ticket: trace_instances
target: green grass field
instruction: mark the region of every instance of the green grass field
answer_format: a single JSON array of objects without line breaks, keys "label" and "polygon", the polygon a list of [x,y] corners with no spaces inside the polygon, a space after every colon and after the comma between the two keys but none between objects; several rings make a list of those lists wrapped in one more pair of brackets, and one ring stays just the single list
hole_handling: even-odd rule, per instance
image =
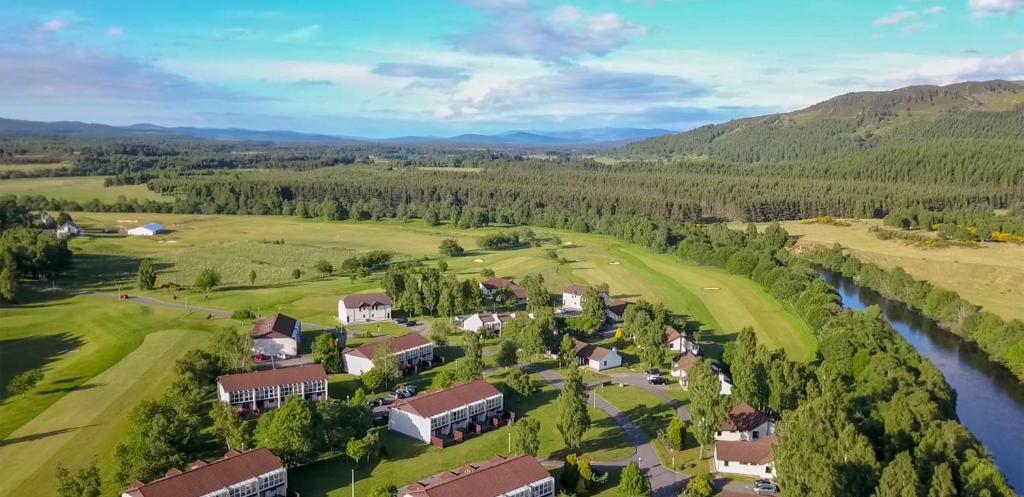
[{"label": "green grass field", "polygon": [[0,319],[4,324],[0,347],[3,382],[19,371],[33,367],[44,367],[44,380],[29,393],[6,399],[0,407],[0,463],[10,471],[0,481],[0,495],[53,495],[56,490],[51,483],[57,463],[77,467],[97,459],[108,477],[112,476],[109,462],[113,447],[124,432],[128,410],[142,399],[159,395],[172,379],[172,363],[187,351],[202,345],[210,334],[206,332],[213,325],[180,312],[128,303],[108,302],[87,295],[49,302],[43,301],[15,308],[0,308]]},{"label": "green grass field", "polygon": [[0,173],[17,171],[24,172],[32,172],[50,170],[65,168],[72,165],[68,163],[31,163],[27,164],[0,164]]},{"label": "green grass field", "polygon": [[[438,257],[437,245],[446,238],[454,238],[468,250],[465,256],[446,259],[450,270],[463,278],[479,278],[482,268],[492,268],[498,275],[520,277],[532,273],[542,274],[550,291],[560,295],[561,289],[572,282],[609,283],[613,297],[661,301],[674,313],[684,314],[715,334],[713,340],[723,341],[747,325],[753,327],[768,346],[785,348],[791,356],[802,361],[812,357],[816,346],[805,323],[752,282],[717,269],[684,264],[671,255],[660,254],[604,236],[538,229],[539,236],[556,235],[569,244],[558,247],[558,255],[572,262],[561,264],[543,256],[543,250],[553,246],[491,252],[477,248],[477,238],[498,228],[453,230],[444,226],[430,227],[420,222],[326,222],[280,217],[171,215],[145,216],[118,214],[74,214],[77,221],[87,227],[116,227],[151,221],[163,222],[172,232],[159,237],[84,237],[73,240],[71,247],[87,261],[89,277],[101,288],[112,288],[119,279],[129,285],[139,258],[152,258],[161,269],[157,284],[172,282],[188,286],[202,268],[216,268],[223,276],[225,288],[208,296],[192,295],[188,297],[195,304],[232,310],[250,306],[264,313],[280,311],[314,322],[329,324],[335,322],[337,299],[347,293],[373,290],[379,286],[374,278],[353,281],[343,276],[320,277],[312,267],[319,258],[337,265],[354,254],[371,249],[386,249],[406,257]],[[250,269],[257,272],[256,284],[249,288],[247,278]],[[297,267],[305,273],[301,280],[293,280],[290,273]],[[154,293],[160,298],[171,298],[167,291]]]},{"label": "green grass field", "polygon": [[128,199],[151,200],[169,200],[169,198],[162,196],[147,189],[146,185],[135,185],[103,187],[105,176],[89,176],[87,177],[65,177],[25,178],[0,180],[0,195],[11,194],[20,195],[24,194],[41,195],[51,198],[57,198],[80,202],[86,202],[96,198],[105,203],[111,203],[116,201],[120,195]]},{"label": "green grass field", "polygon": [[982,243],[980,248],[955,247],[935,248],[919,248],[899,240],[881,240],[868,231],[869,227],[880,224],[879,220],[852,220],[849,227],[820,224],[806,224],[796,221],[782,223],[789,233],[798,236],[800,243],[828,245],[839,243],[859,259],[889,269],[901,267],[916,279],[926,280],[940,287],[955,291],[967,300],[1007,319],[1024,319],[1024,246],[1008,243]]}]

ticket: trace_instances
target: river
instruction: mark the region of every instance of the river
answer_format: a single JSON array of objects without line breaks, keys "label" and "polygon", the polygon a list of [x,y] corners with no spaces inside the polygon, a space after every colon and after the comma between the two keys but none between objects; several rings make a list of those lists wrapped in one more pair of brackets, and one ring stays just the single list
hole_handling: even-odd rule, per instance
[{"label": "river", "polygon": [[891,326],[916,348],[918,352],[929,359],[938,367],[957,394],[957,414],[963,424],[990,449],[998,466],[1018,493],[1024,492],[1024,386],[1005,367],[992,361],[976,345],[940,328],[937,323],[902,303],[887,299],[876,291],[859,286],[853,279],[819,268],[819,274],[838,291],[844,305],[850,309],[861,310],[871,305],[878,305]]}]

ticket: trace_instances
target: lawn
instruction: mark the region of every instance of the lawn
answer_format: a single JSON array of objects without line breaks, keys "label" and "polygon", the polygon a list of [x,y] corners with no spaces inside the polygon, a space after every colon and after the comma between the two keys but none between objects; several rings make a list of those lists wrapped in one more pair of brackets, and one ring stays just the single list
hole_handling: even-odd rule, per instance
[{"label": "lawn", "polygon": [[0,180],[0,195],[9,194],[20,195],[24,194],[41,195],[51,198],[57,198],[80,202],[85,202],[96,199],[106,203],[112,203],[117,201],[119,196],[123,196],[128,199],[149,200],[170,200],[170,199],[151,191],[144,185],[133,185],[104,187],[104,176],[77,176],[68,177],[24,178]]},{"label": "lawn", "polygon": [[[400,486],[442,471],[454,469],[466,463],[484,461],[496,455],[508,455],[508,436],[509,428],[505,427],[444,449],[439,449],[392,432],[384,432],[383,443],[387,453],[383,460],[356,468],[356,492],[360,495],[377,485],[390,483]],[[506,409],[516,411],[519,415],[541,420],[541,456],[556,459],[565,458],[566,451],[555,426],[557,415],[555,403],[556,390],[537,376],[534,380],[543,387],[540,391],[524,399],[506,391]],[[337,457],[292,470],[289,477],[292,488],[306,497],[341,497],[350,495],[350,462],[344,458]],[[603,411],[591,408],[592,426],[585,438],[581,449],[584,456],[596,461],[613,461],[628,457],[635,452],[624,432]],[[502,372],[487,378],[503,390]],[[354,386],[347,387],[332,384],[332,392],[354,390]]]},{"label": "lawn", "polygon": [[955,291],[967,300],[1007,319],[1024,319],[1024,246],[1008,243],[981,243],[979,248],[956,247],[934,248],[921,248],[896,240],[881,240],[868,231],[869,227],[880,224],[879,220],[852,220],[849,227],[820,224],[806,224],[796,221],[782,223],[789,233],[798,236],[800,242],[831,246],[838,242],[859,259],[889,269],[901,267],[916,279],[926,280],[940,287]]},{"label": "lawn", "polygon": [[[490,268],[499,276],[521,277],[531,273],[541,273],[553,294],[558,295],[570,282],[609,283],[613,297],[661,301],[674,313],[683,314],[709,332],[707,348],[713,354],[742,327],[752,326],[768,346],[785,348],[792,357],[806,360],[813,356],[815,345],[808,326],[754,283],[721,270],[684,264],[671,255],[660,254],[604,236],[543,229],[536,230],[540,237],[555,235],[572,244],[558,246],[558,255],[572,262],[561,264],[544,256],[543,250],[555,247],[545,242],[542,247],[500,251],[481,250],[476,238],[497,228],[454,230],[446,226],[430,227],[421,222],[324,222],[283,217],[171,215],[147,216],[128,214],[91,213],[74,215],[86,227],[118,227],[159,220],[172,231],[159,237],[80,237],[71,243],[77,254],[96,258],[94,277],[109,289],[119,279],[129,284],[139,258],[153,258],[160,270],[158,284],[171,282],[188,285],[203,268],[215,268],[223,275],[223,289],[207,295],[178,296],[195,304],[232,310],[250,306],[265,314],[277,310],[315,323],[334,324],[338,297],[348,293],[374,290],[380,287],[375,276],[354,281],[344,276],[321,276],[312,267],[321,258],[337,266],[347,257],[372,249],[390,250],[403,257],[438,257],[437,246],[443,239],[454,238],[468,251],[464,257],[445,258],[450,270],[461,278],[480,278],[481,269]],[[249,287],[247,277],[251,270],[257,273],[256,285]],[[300,280],[291,279],[295,267],[305,272]],[[172,298],[166,290],[155,293],[155,297]]]},{"label": "lawn", "polygon": [[22,172],[31,172],[51,170],[66,168],[72,167],[70,163],[27,163],[25,164],[0,164],[0,173],[17,171]]}]

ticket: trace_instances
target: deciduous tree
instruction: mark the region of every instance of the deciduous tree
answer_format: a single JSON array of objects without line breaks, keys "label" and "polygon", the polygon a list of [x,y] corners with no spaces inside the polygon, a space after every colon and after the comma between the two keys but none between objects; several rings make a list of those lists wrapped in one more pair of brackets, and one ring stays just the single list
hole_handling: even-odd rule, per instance
[{"label": "deciduous tree", "polygon": [[559,419],[557,427],[567,447],[571,450],[578,450],[581,445],[584,434],[590,427],[591,421],[587,406],[587,392],[582,376],[578,368],[569,368],[565,377],[563,387],[558,397]]},{"label": "deciduous tree", "polygon": [[137,271],[136,280],[137,287],[141,290],[152,290],[155,286],[157,276],[156,271],[150,259],[143,259],[140,263]]},{"label": "deciduous tree", "polygon": [[524,418],[516,421],[512,428],[512,447],[513,453],[517,455],[524,454],[537,455],[540,445],[539,433],[540,425],[539,421],[532,418]]}]

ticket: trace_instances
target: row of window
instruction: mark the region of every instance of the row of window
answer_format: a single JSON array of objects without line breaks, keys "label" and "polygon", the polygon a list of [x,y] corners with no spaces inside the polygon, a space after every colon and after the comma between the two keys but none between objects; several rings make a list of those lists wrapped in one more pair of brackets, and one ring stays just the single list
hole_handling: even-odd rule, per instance
[{"label": "row of window", "polygon": [[205,495],[202,497],[248,497],[257,494],[258,492],[274,488],[284,484],[285,470],[278,470],[234,485]]},{"label": "row of window", "polygon": [[325,392],[327,389],[327,382],[322,380],[307,382],[303,384],[293,384],[283,385],[279,387],[262,387],[256,390],[248,390],[229,393],[229,402],[233,404],[269,399],[279,397],[278,388],[280,388],[280,396],[297,395],[303,393],[314,393]]}]

